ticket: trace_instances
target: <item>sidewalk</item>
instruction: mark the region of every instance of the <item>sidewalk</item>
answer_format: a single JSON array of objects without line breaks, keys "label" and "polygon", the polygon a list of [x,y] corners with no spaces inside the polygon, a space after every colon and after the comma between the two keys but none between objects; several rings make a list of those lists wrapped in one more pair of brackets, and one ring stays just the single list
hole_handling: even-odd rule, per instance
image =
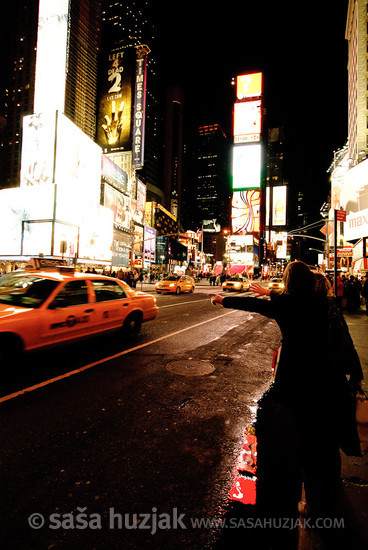
[{"label": "sidewalk", "polygon": [[[363,548],[368,548],[368,452],[364,452],[362,457],[348,457],[342,453],[342,469],[341,473],[343,492],[343,498],[341,504],[341,508],[352,531],[353,538],[349,546],[352,550]],[[356,348],[360,358],[364,376],[363,387],[365,393],[368,393],[368,315],[363,307],[358,313],[345,313],[344,316],[347,323]]]}]

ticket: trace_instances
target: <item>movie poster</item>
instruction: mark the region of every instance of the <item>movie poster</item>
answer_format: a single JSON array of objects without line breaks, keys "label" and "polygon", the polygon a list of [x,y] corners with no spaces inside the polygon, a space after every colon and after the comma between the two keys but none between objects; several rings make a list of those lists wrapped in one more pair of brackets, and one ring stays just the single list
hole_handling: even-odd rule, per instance
[{"label": "movie poster", "polygon": [[97,142],[103,149],[103,153],[110,153],[131,150],[132,146],[131,126],[132,118],[132,81],[135,64],[135,48],[122,48],[112,50],[106,54],[106,58],[101,72],[100,83],[100,90],[99,106],[97,122]]}]

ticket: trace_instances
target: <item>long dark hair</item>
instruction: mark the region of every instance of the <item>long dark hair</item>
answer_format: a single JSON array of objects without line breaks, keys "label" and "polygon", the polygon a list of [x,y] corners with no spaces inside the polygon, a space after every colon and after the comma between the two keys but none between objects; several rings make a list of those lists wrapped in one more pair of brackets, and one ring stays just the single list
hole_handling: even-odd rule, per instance
[{"label": "long dark hair", "polygon": [[315,292],[316,281],[313,273],[305,263],[300,261],[295,261],[288,264],[285,269],[283,276],[284,286],[284,293],[289,295],[298,296],[312,296]]}]

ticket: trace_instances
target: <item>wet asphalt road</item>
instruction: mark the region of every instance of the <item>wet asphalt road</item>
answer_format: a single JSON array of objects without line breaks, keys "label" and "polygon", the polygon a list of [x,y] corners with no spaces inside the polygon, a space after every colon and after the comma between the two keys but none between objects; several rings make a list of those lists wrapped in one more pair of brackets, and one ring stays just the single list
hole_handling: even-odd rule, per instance
[{"label": "wet asphalt road", "polygon": [[[21,368],[1,385],[3,397],[44,382],[43,386],[0,403],[1,425],[1,483],[2,487],[0,547],[4,549],[141,549],[195,549],[214,548],[221,535],[221,530],[192,527],[192,518],[221,518],[232,507],[228,497],[241,444],[244,426],[253,421],[256,402],[270,383],[272,354],[279,342],[280,334],[274,323],[257,315],[210,306],[207,293],[211,290],[198,287],[194,294],[176,296],[166,295],[158,296],[159,313],[157,319],[143,325],[141,334],[131,342],[121,342],[113,335],[27,356]],[[91,365],[91,367],[64,379],[63,374]],[[199,376],[200,369],[208,367],[210,372]],[[172,371],[178,366],[180,374]]]}]

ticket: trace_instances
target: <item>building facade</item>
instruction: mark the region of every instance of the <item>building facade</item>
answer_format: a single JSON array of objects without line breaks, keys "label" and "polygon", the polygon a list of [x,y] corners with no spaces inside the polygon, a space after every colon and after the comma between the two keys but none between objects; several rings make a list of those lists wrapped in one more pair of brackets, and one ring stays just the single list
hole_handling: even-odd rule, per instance
[{"label": "building facade", "polygon": [[368,32],[367,28],[368,22],[368,7],[367,0],[349,0],[345,37],[348,42],[348,127],[350,167],[358,164],[368,149],[368,37],[367,39]]},{"label": "building facade", "polygon": [[[161,154],[162,148],[160,100],[158,88],[158,77],[159,73],[156,50],[157,32],[152,6],[152,0],[134,0],[122,1],[102,0],[102,52],[118,51],[122,49],[133,50],[140,45],[148,46],[149,53],[147,57],[147,78],[144,164],[139,170],[139,177],[147,185],[147,196],[155,200],[160,197],[163,203],[163,190],[161,174],[162,158]],[[114,156],[110,156],[121,168],[129,173],[131,170],[131,166],[126,155],[116,154]]]},{"label": "building facade", "polygon": [[[1,158],[2,170],[1,187],[18,187],[20,182],[21,149],[22,137],[22,120],[24,116],[34,113],[42,103],[44,109],[46,105],[39,95],[35,96],[37,55],[42,49],[39,29],[46,28],[39,19],[39,6],[43,3],[38,0],[16,0],[13,9],[12,25],[9,30],[9,70],[5,79],[5,89],[2,90],[5,125],[3,129]],[[61,52],[63,48],[59,49],[60,55],[65,56],[62,79],[65,89],[56,91],[55,83],[50,75],[46,93],[50,102],[62,95],[62,99],[57,106],[63,112],[91,139],[95,139],[96,117],[97,66],[100,44],[100,2],[96,0],[71,0],[67,15],[67,35],[65,39],[65,51]],[[55,58],[47,58],[47,52],[43,51],[44,63],[56,68]],[[52,10],[48,13],[46,9],[42,8],[41,18],[54,17]],[[46,86],[42,83],[38,88],[46,90]],[[55,35],[55,41],[60,37]]]}]

